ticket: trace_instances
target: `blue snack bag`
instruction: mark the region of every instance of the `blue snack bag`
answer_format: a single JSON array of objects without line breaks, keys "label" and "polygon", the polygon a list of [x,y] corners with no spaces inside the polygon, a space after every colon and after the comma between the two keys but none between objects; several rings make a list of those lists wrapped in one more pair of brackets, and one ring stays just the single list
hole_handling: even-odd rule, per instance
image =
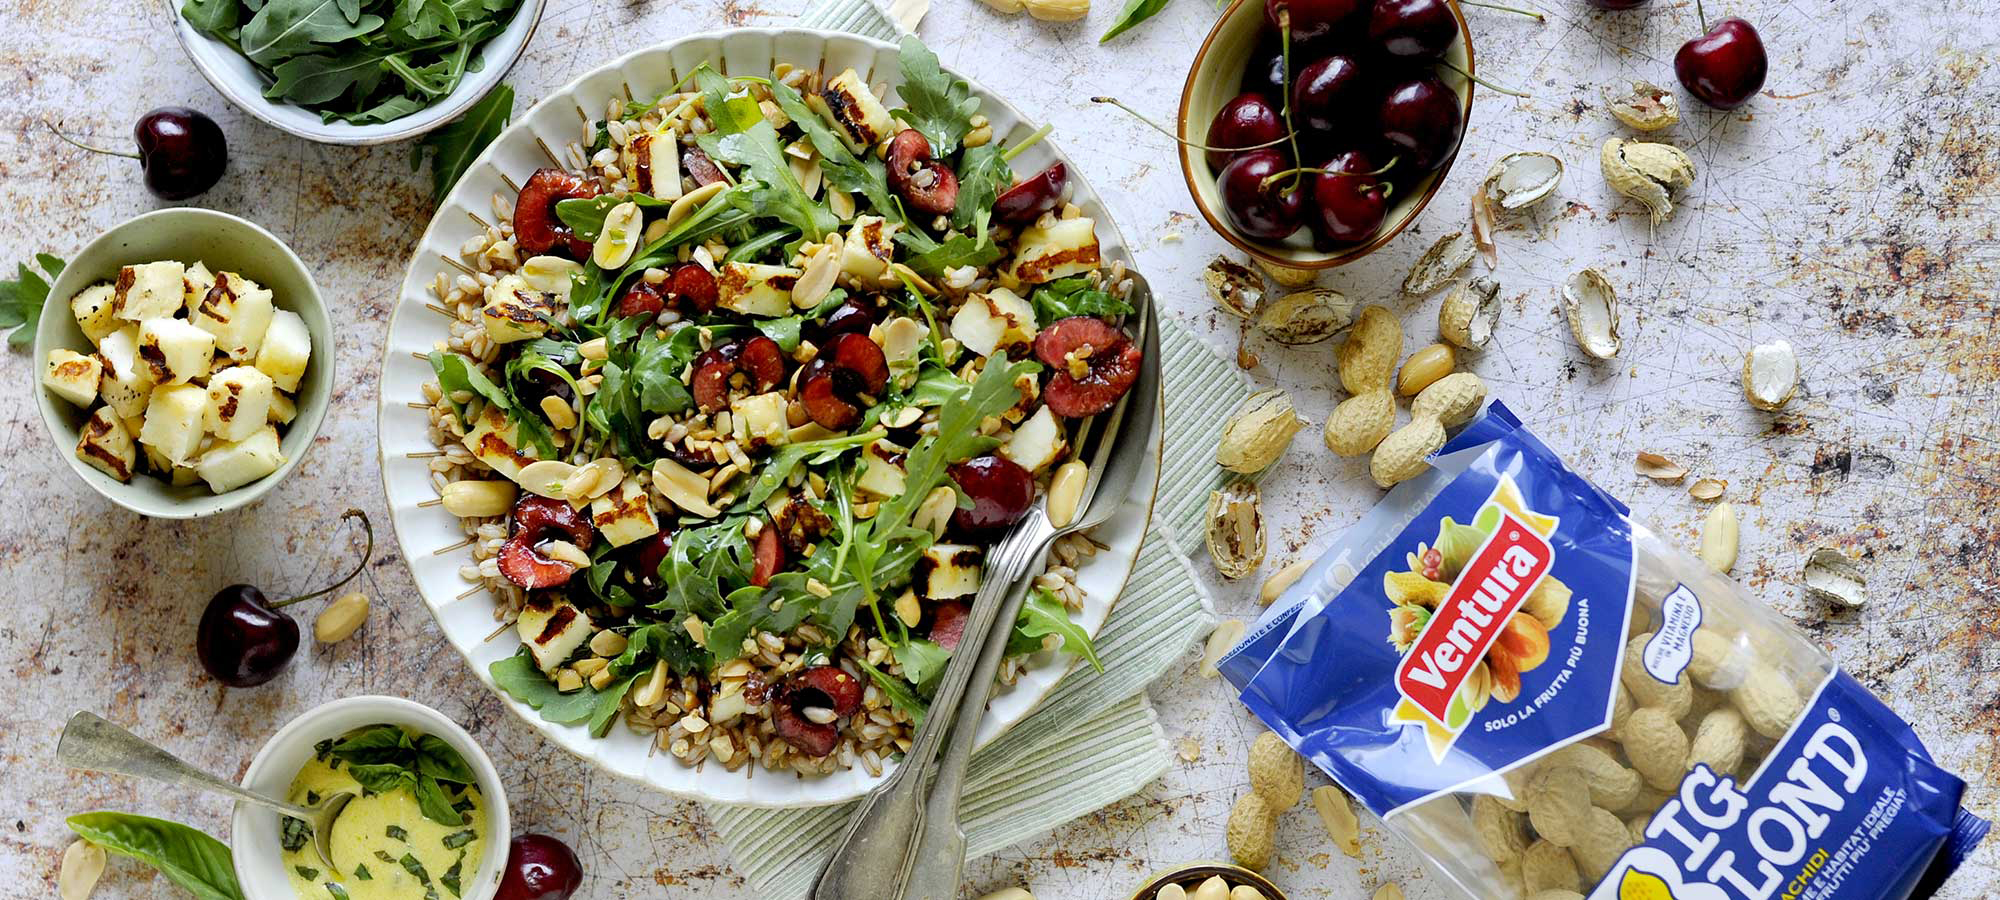
[{"label": "blue snack bag", "polygon": [[1935,765],[1910,728],[1789,625],[1730,581],[1633,520],[1627,507],[1571,470],[1497,402],[1433,457],[1433,470],[1395,489],[1304,576],[1218,665],[1257,717],[1426,854],[1448,879],[1477,898],[1533,897],[1550,889],[1619,900],[1835,900],[1909,897],[1935,886],[1984,835],[1988,824],[1960,808],[1964,782]]}]

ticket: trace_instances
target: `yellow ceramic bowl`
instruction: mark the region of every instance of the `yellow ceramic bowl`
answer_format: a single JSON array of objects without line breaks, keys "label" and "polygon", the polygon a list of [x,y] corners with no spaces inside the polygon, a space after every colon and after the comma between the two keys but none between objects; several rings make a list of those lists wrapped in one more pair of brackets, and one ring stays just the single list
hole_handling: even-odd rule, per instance
[{"label": "yellow ceramic bowl", "polygon": [[1179,885],[1191,895],[1197,886],[1211,877],[1220,876],[1232,886],[1247,885],[1255,888],[1268,900],[1286,900],[1285,894],[1264,877],[1250,870],[1226,863],[1212,862],[1196,862],[1154,875],[1134,892],[1129,900],[1155,900],[1159,891],[1169,885]]},{"label": "yellow ceramic bowl", "polygon": [[[1194,202],[1209,224],[1230,242],[1257,259],[1282,267],[1302,269],[1325,269],[1346,264],[1362,258],[1393,239],[1410,224],[1430,201],[1457,157],[1457,147],[1445,162],[1408,192],[1394,198],[1381,230],[1369,241],[1327,251],[1315,250],[1305,228],[1281,244],[1255,240],[1235,232],[1226,218],[1215,172],[1208,167],[1203,151],[1183,144],[1180,151],[1181,167]],[[1197,52],[1185,85],[1178,115],[1178,132],[1183,141],[1205,142],[1208,127],[1221,107],[1240,93],[1240,83],[1265,24],[1263,9],[1265,0],[1233,0]],[[1466,22],[1456,0],[1446,0],[1458,27],[1458,36],[1444,58],[1467,73],[1475,71]],[[1438,76],[1458,94],[1463,128],[1470,124],[1473,83],[1458,73],[1439,65]],[[1294,58],[1294,68],[1311,61]]]}]

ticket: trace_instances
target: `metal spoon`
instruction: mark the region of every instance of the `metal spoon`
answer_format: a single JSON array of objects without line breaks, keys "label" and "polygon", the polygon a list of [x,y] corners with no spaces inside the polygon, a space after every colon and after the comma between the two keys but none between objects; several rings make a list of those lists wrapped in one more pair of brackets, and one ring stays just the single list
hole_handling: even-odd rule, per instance
[{"label": "metal spoon", "polygon": [[337,868],[331,856],[330,839],[333,824],[355,793],[337,792],[311,808],[280,802],[197,769],[150,742],[93,713],[81,710],[68,721],[60,738],[55,757],[62,764],[72,768],[130,776],[228,795],[304,821],[312,829],[314,849],[326,867]]}]

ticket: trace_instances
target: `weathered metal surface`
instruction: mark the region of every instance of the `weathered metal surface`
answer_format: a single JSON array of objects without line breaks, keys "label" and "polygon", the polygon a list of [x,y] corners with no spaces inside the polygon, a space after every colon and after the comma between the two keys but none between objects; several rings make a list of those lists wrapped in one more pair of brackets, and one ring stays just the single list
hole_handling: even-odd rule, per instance
[{"label": "weathered metal surface", "polygon": [[[1557,197],[1497,233],[1506,313],[1495,344],[1469,361],[1555,448],[1677,539],[1691,544],[1703,510],[1683,492],[1632,474],[1632,454],[1653,449],[1729,486],[1743,518],[1742,577],[1913,721],[1936,755],[1968,778],[1975,811],[2000,813],[2000,600],[1993,509],[2000,500],[2000,338],[1994,323],[1994,201],[2000,181],[1991,112],[2000,102],[1996,19],[1966,2],[1868,0],[1810,7],[1759,0],[1716,11],[1756,21],[1773,53],[1768,92],[1734,115],[1687,104],[1683,123],[1654,137],[1686,146],[1700,171],[1674,218],[1656,229],[1596,177],[1596,145],[1619,131],[1601,94],[1637,78],[1670,85],[1672,50],[1699,29],[1692,3],[1605,14],[1571,0],[1529,0],[1550,14],[1546,24],[1470,9],[1482,74],[1538,95],[1519,101],[1481,91],[1460,163],[1416,231],[1322,283],[1401,312],[1414,342],[1431,339],[1439,297],[1403,302],[1394,288],[1432,238],[1465,226],[1466,199],[1492,161],[1519,149],[1558,153],[1570,172]],[[558,833],[579,849],[592,875],[588,897],[752,897],[693,805],[635,791],[552,749],[500,708],[441,641],[394,552],[385,548],[365,577],[377,611],[352,642],[307,649],[275,683],[226,692],[202,674],[192,655],[194,620],[213,589],[248,580],[277,595],[329,578],[353,551],[325,533],[349,503],[370,510],[387,538],[374,453],[374,377],[392,291],[429,210],[426,179],[407,170],[408,146],[347,150],[300,143],[232,110],[194,72],[173,39],[167,4],[0,0],[0,195],[7,254],[72,253],[99,229],[159,204],[140,188],[135,164],[59,146],[42,121],[103,145],[123,145],[131,122],[150,106],[186,102],[217,116],[232,139],[231,172],[199,203],[252,217],[294,244],[340,314],[337,400],[308,464],[256,508],[204,523],[147,522],[116,510],[75,481],[44,434],[27,387],[38,368],[23,353],[0,354],[0,478],[10,509],[0,534],[0,880],[10,897],[50,894],[70,812],[129,808],[225,829],[224,804],[52,768],[54,734],[67,711],[91,707],[221,772],[240,772],[261,740],[290,715],[327,699],[366,691],[410,695],[462,720],[494,751],[522,828]],[[1237,320],[1212,312],[1197,285],[1199,268],[1224,246],[1194,216],[1167,140],[1087,97],[1110,92],[1161,117],[1171,116],[1188,60],[1216,14],[1213,3],[1185,0],[1108,48],[1093,43],[1116,11],[1102,2],[1087,26],[1048,25],[955,0],[935,6],[922,31],[945,60],[1047,121],[1109,201],[1168,310],[1232,353]],[[1193,658],[1153,693],[1185,763],[1139,796],[970,868],[977,890],[1026,882],[1045,898],[1122,898],[1147,871],[1224,852],[1220,833],[1256,726],[1218,683],[1196,678]],[[650,41],[725,25],[786,23],[805,3],[557,1],[512,79],[525,104],[603,60]],[[1308,430],[1262,484],[1273,529],[1267,573],[1327,541],[1378,497],[1360,460],[1333,459]],[[1338,854],[1303,807],[1283,817],[1273,878],[1299,898],[1362,898],[1387,878],[1416,898],[1447,896],[1404,849],[1370,825],[1360,861]],[[1574,349],[1556,308],[1560,279],[1585,265],[1605,271],[1625,303],[1623,354],[1595,364]],[[1786,337],[1803,357],[1806,387],[1782,415],[1749,410],[1736,382],[1741,355],[1756,340]],[[1293,349],[1252,336],[1258,379],[1287,386],[1309,419],[1335,403],[1331,343]],[[1842,613],[1805,602],[1795,576],[1806,553],[1821,544],[1844,548],[1870,575],[1871,605]],[[2000,849],[1989,841],[1946,894],[1985,897],[2000,889]],[[135,866],[114,861],[100,898],[174,896],[172,889]],[[1255,615],[1255,577],[1217,588],[1224,615]]]}]

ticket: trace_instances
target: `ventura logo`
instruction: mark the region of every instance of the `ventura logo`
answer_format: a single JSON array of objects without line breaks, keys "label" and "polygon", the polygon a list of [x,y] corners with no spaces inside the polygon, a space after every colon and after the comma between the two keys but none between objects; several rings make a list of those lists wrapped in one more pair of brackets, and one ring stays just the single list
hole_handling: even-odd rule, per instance
[{"label": "ventura logo", "polygon": [[1508,620],[1550,568],[1554,554],[1548,541],[1509,509],[1500,509],[1500,523],[1464,568],[1399,666],[1396,679],[1399,694],[1441,726],[1448,722],[1448,710],[1462,685],[1501,633]]}]

